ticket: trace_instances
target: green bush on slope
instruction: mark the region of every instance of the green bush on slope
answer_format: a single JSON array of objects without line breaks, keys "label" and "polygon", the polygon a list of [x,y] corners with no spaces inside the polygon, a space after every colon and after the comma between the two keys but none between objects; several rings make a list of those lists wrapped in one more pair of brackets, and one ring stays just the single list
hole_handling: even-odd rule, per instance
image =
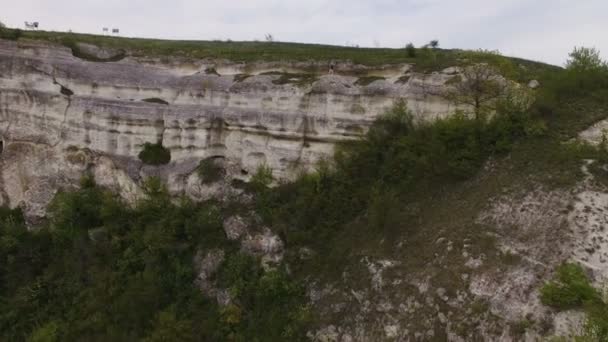
[{"label": "green bush on slope", "polygon": [[161,143],[151,144],[153,143],[145,143],[142,150],[137,157],[146,164],[153,165],[162,165],[167,164],[171,161],[171,157],[170,150],[166,149]]},{"label": "green bush on slope", "polygon": [[[254,258],[242,255],[226,240],[222,227],[222,210],[213,203],[197,204],[185,199],[174,204],[158,179],[151,179],[145,186],[148,197],[131,209],[115,195],[99,188],[90,179],[80,191],[58,193],[49,209],[50,221],[47,227],[27,232],[18,212],[0,208],[0,340],[12,341],[37,340],[78,341],[201,341],[254,340],[263,335],[267,341],[297,340],[304,335],[302,328],[307,320],[303,288],[288,277],[282,268],[265,273]],[[193,266],[194,255],[199,249],[223,248],[227,253],[227,259],[217,275],[229,288],[237,286],[231,305],[240,312],[239,319],[231,318],[195,285],[196,271]],[[234,260],[245,260],[234,267]]]},{"label": "green bush on slope", "polygon": [[584,342],[599,341],[608,341],[608,305],[599,291],[593,287],[587,275],[579,264],[565,263],[558,267],[556,272],[555,279],[545,284],[541,289],[541,300],[543,304],[553,307],[559,310],[580,309],[584,309],[586,316],[586,321],[581,335],[575,337],[576,341]]},{"label": "green bush on slope", "polygon": [[[539,122],[526,111],[514,105],[502,106],[503,110],[489,120],[476,120],[462,113],[427,124],[414,124],[405,103],[398,103],[395,107],[377,120],[364,139],[343,146],[337,150],[333,168],[322,164],[317,172],[303,176],[293,183],[284,185],[275,190],[263,192],[257,196],[264,199],[257,202],[259,211],[272,224],[289,228],[283,231],[288,243],[308,244],[327,239],[339,230],[341,224],[346,223],[377,205],[372,203],[388,191],[392,192],[391,197],[399,198],[426,184],[456,182],[474,176],[488,157],[494,154],[508,152],[513,144],[520,139],[538,132],[530,127],[539,126]],[[377,193],[374,200],[370,200],[369,194]]]}]

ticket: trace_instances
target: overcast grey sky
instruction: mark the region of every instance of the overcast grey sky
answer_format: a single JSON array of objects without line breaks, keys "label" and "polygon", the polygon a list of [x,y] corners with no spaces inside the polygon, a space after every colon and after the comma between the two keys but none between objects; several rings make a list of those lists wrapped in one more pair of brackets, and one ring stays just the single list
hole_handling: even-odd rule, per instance
[{"label": "overcast grey sky", "polygon": [[117,0],[1,0],[0,20],[12,27],[22,27],[24,21],[39,21],[43,30],[72,30],[78,32],[101,33],[103,27],[119,27],[123,36],[152,37],[178,39],[220,39],[247,40],[262,39],[267,32],[273,34],[276,40],[343,45],[354,44],[365,46],[402,47],[408,42],[420,45],[436,38],[444,48],[486,49],[497,50],[504,54],[562,65],[574,46],[587,46],[599,48],[608,60],[608,0],[333,0]]}]

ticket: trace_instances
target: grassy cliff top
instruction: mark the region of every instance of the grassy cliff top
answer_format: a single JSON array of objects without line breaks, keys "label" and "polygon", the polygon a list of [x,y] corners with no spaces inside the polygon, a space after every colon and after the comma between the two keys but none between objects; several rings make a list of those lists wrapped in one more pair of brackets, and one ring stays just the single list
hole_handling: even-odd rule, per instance
[{"label": "grassy cliff top", "polygon": [[264,62],[287,61],[293,62],[312,61],[345,61],[368,66],[376,66],[407,63],[416,65],[421,70],[430,71],[475,61],[503,64],[508,61],[530,70],[539,70],[554,69],[555,67],[543,63],[502,56],[493,52],[421,48],[410,51],[404,48],[365,48],[312,44],[277,42],[259,42],[171,40],[114,37],[88,34],[42,31],[23,31],[5,28],[0,34],[0,38],[42,40],[62,44],[73,48],[76,42],[94,44],[101,47],[127,50],[131,56],[149,56],[153,57],[176,56],[195,58],[225,59],[236,62]]}]

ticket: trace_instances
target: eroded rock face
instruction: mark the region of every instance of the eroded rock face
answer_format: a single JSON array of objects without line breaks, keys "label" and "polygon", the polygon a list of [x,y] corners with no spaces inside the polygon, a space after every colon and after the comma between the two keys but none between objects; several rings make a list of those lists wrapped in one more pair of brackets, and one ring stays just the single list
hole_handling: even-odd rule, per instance
[{"label": "eroded rock face", "polygon": [[[288,179],[302,170],[310,169],[317,161],[331,153],[335,142],[356,138],[364,133],[375,118],[399,99],[404,99],[419,119],[432,119],[448,115],[455,109],[447,101],[437,95],[456,69],[428,75],[411,73],[408,65],[376,68],[375,73],[386,78],[364,86],[356,85],[358,77],[320,74],[305,82],[278,74],[260,74],[266,71],[277,71],[281,66],[276,63],[238,64],[227,62],[172,60],[161,63],[157,60],[126,58],[116,62],[91,62],[74,57],[69,48],[33,42],[0,41],[0,133],[4,152],[0,192],[3,201],[13,207],[29,202],[27,191],[50,193],[63,183],[72,184],[87,170],[100,166],[95,172],[105,183],[126,189],[125,197],[137,197],[139,182],[147,176],[159,176],[168,183],[173,193],[188,193],[190,177],[202,159],[212,157],[224,158],[234,171],[230,177],[247,179],[261,165],[269,165],[276,179]],[[171,164],[160,167],[143,166],[138,157],[143,144],[160,142],[171,151]],[[286,63],[283,71],[294,72],[309,65]],[[346,70],[374,72],[363,68],[340,66]],[[9,152],[27,146],[35,151]],[[241,77],[246,70],[253,71],[248,77]],[[41,187],[42,178],[49,184]]]}]

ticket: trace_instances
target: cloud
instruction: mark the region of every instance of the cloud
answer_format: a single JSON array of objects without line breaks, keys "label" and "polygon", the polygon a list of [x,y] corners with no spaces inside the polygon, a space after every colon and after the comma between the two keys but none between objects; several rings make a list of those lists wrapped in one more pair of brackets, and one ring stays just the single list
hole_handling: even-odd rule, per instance
[{"label": "cloud", "polygon": [[99,33],[102,27],[119,27],[123,35],[178,39],[222,39],[245,40],[262,39],[265,33],[272,33],[278,40],[334,44],[358,44],[362,46],[372,46],[378,41],[382,46],[401,47],[410,41],[420,45],[433,39],[439,39],[442,47],[474,49],[481,48],[501,51],[506,54],[562,65],[573,46],[596,46],[608,57],[608,40],[603,37],[608,30],[608,22],[603,18],[608,11],[608,2],[604,0],[582,0],[578,1],[554,0],[400,0],[333,0],[232,0],[228,1],[192,0],[53,0],[21,0],[3,8],[0,19],[10,26],[22,26],[24,21],[39,20],[44,29]]}]

